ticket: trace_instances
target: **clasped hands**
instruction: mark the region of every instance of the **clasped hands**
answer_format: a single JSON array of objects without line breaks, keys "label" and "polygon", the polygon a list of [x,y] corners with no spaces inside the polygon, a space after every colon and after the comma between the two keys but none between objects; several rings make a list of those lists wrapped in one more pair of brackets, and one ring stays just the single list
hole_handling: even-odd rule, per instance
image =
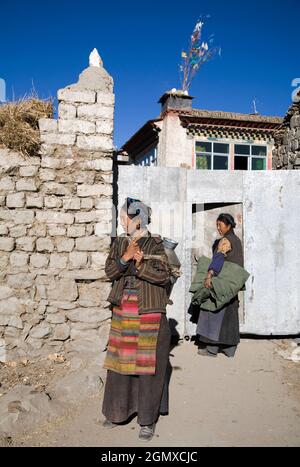
[{"label": "clasped hands", "polygon": [[138,269],[140,267],[143,260],[144,254],[140,248],[137,242],[139,238],[140,237],[135,237],[130,243],[127,248],[122,257],[123,260],[126,261],[134,260],[135,262],[135,267]]}]

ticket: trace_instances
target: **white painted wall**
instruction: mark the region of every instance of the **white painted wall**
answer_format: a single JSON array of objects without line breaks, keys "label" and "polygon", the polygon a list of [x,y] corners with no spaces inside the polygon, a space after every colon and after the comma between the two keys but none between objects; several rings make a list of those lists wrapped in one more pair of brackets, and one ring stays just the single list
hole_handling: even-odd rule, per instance
[{"label": "white painted wall", "polygon": [[[140,199],[153,208],[152,223],[148,227],[150,231],[173,239],[180,242],[175,251],[180,260],[183,265],[183,272],[185,272],[186,264],[185,259],[185,244],[182,240],[184,237],[185,199],[186,195],[186,171],[182,169],[162,167],[151,167],[119,166],[119,172],[118,193],[120,206],[124,203],[124,199],[128,196]],[[185,323],[184,312],[186,304],[185,281],[185,273],[177,281],[171,297],[175,304],[168,307],[168,316],[172,318],[178,322],[177,330],[182,336],[185,331]],[[122,228],[118,226],[118,233],[121,233]]]},{"label": "white painted wall", "polygon": [[119,205],[123,204],[124,198],[130,196],[140,198],[152,207],[154,213],[150,231],[172,238],[179,242],[176,252],[182,263],[183,276],[176,282],[172,295],[173,305],[168,308],[168,316],[178,321],[177,329],[181,335],[194,333],[194,327],[186,318],[186,312],[191,298],[188,291],[191,281],[191,250],[193,246],[192,204],[234,202],[243,204],[244,242],[245,267],[250,274],[244,294],[244,313],[245,321],[241,325],[241,333],[267,334],[295,334],[300,332],[300,305],[299,242],[300,218],[299,214],[300,198],[300,171],[264,171],[256,172],[204,171],[190,170],[181,168],[120,166],[118,187],[119,193]]},{"label": "white painted wall", "polygon": [[158,165],[168,167],[192,167],[193,161],[193,147],[194,143],[193,138],[189,138],[185,129],[182,125],[177,113],[169,112],[164,118],[161,127],[161,132],[159,133],[158,154]]}]

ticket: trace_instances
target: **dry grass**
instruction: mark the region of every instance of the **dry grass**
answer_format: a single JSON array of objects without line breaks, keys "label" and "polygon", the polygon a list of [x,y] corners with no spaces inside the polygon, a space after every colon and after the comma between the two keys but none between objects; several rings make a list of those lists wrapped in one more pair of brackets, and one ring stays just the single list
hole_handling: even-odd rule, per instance
[{"label": "dry grass", "polygon": [[0,146],[17,151],[25,157],[37,155],[40,147],[40,136],[38,122],[39,118],[52,118],[53,114],[53,99],[43,100],[39,99],[36,93],[32,93],[23,97],[18,100],[10,102],[0,105]]}]

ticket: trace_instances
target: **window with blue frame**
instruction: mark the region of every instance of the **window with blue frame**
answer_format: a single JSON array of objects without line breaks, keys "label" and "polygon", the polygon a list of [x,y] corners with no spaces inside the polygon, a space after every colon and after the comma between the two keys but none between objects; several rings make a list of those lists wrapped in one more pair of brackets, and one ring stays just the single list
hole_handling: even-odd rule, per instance
[{"label": "window with blue frame", "polygon": [[[229,162],[230,144],[222,142],[196,141],[196,168],[202,170],[228,170],[229,166]],[[234,147],[234,170],[266,170],[267,160],[267,146],[254,144],[240,143],[236,144],[232,143]]]},{"label": "window with blue frame", "polygon": [[196,168],[204,170],[228,170],[229,148],[229,143],[213,142],[206,142],[196,141]]},{"label": "window with blue frame", "polygon": [[156,166],[157,164],[157,148],[158,147],[154,146],[143,154],[143,155],[138,158],[136,165],[149,166],[153,165]]},{"label": "window with blue frame", "polygon": [[267,146],[261,145],[239,144],[234,144],[234,170],[265,170],[266,168],[267,150]]}]

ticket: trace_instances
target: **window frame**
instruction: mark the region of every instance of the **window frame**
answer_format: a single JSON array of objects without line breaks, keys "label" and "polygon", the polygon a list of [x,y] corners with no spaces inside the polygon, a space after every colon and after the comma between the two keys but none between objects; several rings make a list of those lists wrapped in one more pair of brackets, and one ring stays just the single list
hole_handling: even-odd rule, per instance
[{"label": "window frame", "polygon": [[[266,170],[267,164],[267,156],[252,156],[251,159],[251,169],[249,170],[253,171],[262,170]],[[252,160],[255,159],[262,159],[264,162],[264,168],[262,169],[252,169]]]},{"label": "window frame", "polygon": [[157,145],[156,145],[147,149],[137,160],[135,165],[140,166],[157,166]]},{"label": "window frame", "polygon": [[[195,159],[196,165],[196,169],[199,170],[229,170],[230,145],[230,143],[229,142],[217,141],[213,141],[195,140],[195,151],[196,161]],[[202,156],[210,156],[211,158],[211,168],[209,169],[198,169],[197,166],[197,158],[201,157]],[[219,156],[225,158],[223,159],[227,158],[227,169],[215,169],[214,166],[214,156]],[[197,143],[207,143],[211,144],[211,152],[201,152],[197,151]],[[227,153],[214,152],[214,145],[217,144],[222,144],[227,145],[228,149]]]},{"label": "window frame", "polygon": [[[264,161],[264,169],[257,169],[260,170],[266,170],[267,168],[268,147],[268,145],[267,144],[247,143],[239,143],[233,142],[234,149],[233,153],[234,157],[234,160],[236,156],[241,157],[246,157],[247,159],[247,170],[250,171],[257,171],[254,169],[252,169],[252,159],[263,159]],[[266,150],[266,154],[261,156],[252,154],[252,148],[253,146],[257,146],[264,147]],[[244,154],[236,153],[235,148],[235,146],[249,146],[249,154]],[[234,166],[235,164],[235,160],[234,161]],[[234,170],[236,170],[235,167]]]}]

